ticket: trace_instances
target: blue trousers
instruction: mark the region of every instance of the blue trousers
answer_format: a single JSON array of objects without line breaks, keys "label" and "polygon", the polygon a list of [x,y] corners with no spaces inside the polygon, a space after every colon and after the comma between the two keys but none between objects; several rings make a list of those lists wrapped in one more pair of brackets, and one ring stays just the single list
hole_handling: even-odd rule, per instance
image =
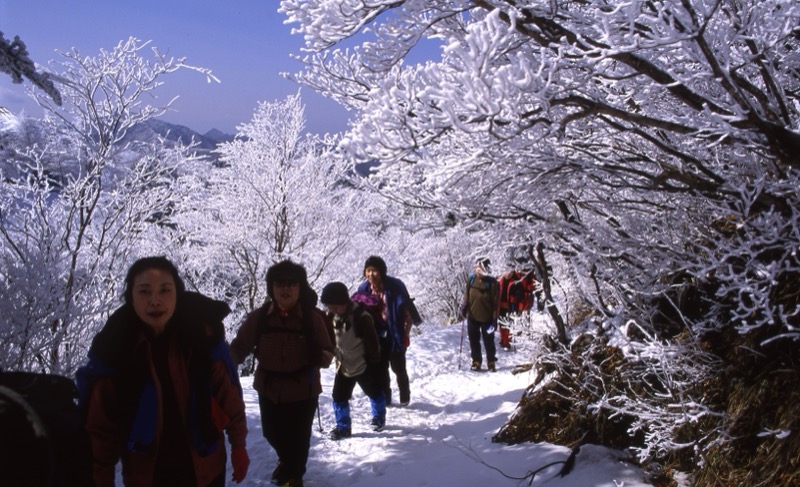
[{"label": "blue trousers", "polygon": [[335,375],[332,396],[334,412],[338,428],[351,428],[351,422],[349,401],[357,383],[370,400],[372,417],[379,419],[383,424],[386,414],[386,403],[380,364],[375,364],[368,364],[366,371],[361,375],[353,377],[348,377],[339,372]]}]

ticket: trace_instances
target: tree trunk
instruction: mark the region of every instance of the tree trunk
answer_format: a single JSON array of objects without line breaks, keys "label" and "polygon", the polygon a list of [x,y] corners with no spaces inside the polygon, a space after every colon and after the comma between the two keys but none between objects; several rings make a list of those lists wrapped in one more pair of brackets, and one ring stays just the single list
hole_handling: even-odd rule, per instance
[{"label": "tree trunk", "polygon": [[547,264],[543,252],[543,243],[537,242],[535,249],[535,255],[530,255],[530,259],[536,267],[544,298],[546,309],[555,323],[558,340],[565,345],[569,343],[566,331],[566,326],[564,320],[555,304],[551,291],[551,287]]}]

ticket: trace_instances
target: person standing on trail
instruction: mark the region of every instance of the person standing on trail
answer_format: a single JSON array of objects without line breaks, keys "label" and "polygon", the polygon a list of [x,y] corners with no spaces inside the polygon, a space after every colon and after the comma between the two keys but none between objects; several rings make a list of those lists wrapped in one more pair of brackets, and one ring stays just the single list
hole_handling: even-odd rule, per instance
[{"label": "person standing on trail", "polygon": [[[381,372],[387,406],[392,403],[392,393],[389,367],[395,373],[399,392],[399,406],[406,406],[410,401],[410,387],[408,374],[406,368],[406,351],[409,344],[409,333],[413,324],[419,324],[421,320],[405,285],[400,279],[387,275],[387,267],[385,262],[381,257],[371,256],[365,261],[364,272],[365,279],[358,288],[358,292],[368,292],[378,296],[384,302],[383,317],[387,332],[380,335],[381,355]],[[376,329],[381,329],[381,324],[376,324]]]},{"label": "person standing on trail", "polygon": [[248,314],[231,344],[231,356],[238,365],[254,352],[258,363],[252,384],[258,395],[263,435],[276,452],[278,460],[271,478],[272,483],[286,487],[302,487],[308,459],[314,417],[322,389],[320,379],[320,368],[327,368],[333,359],[334,349],[321,311],[316,308],[317,296],[308,283],[306,268],[288,259],[272,265],[267,271],[266,278],[268,298],[265,304]]},{"label": "person standing on trail", "polygon": [[479,258],[476,262],[473,273],[469,276],[461,308],[461,319],[467,318],[467,327],[472,361],[471,370],[476,371],[480,370],[482,363],[481,338],[485,347],[488,371],[496,372],[496,348],[494,338],[494,333],[497,327],[498,311],[499,287],[497,280],[490,273],[490,260],[486,258]]},{"label": "person standing on trail", "polygon": [[174,264],[163,255],[140,258],[131,265],[125,278],[124,304],[113,313],[92,341],[88,362],[76,372],[81,406],[86,415],[85,427],[91,443],[93,486],[114,486],[117,463],[122,462],[122,482],[129,487],[224,487],[227,457],[223,432],[227,433],[231,449],[232,480],[238,484],[245,479],[250,463],[246,447],[247,421],[241,386],[226,343],[223,320],[230,312],[228,305],[201,294],[188,291]]},{"label": "person standing on trail", "polygon": [[350,400],[356,383],[370,399],[373,431],[382,431],[385,425],[386,415],[386,404],[380,366],[380,347],[371,314],[360,305],[350,299],[346,285],[340,282],[331,282],[323,288],[320,300],[327,308],[334,328],[336,347],[335,355],[336,373],[333,386],[332,399],[336,425],[330,435],[332,439],[337,440],[351,436]]}]

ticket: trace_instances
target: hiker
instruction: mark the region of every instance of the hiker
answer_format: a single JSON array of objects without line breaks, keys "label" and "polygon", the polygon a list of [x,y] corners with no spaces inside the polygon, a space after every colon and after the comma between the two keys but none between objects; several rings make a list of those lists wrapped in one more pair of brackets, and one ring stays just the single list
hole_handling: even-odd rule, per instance
[{"label": "hiker", "polygon": [[490,275],[490,260],[486,258],[478,258],[475,264],[474,271],[469,277],[461,307],[461,319],[467,318],[467,327],[472,361],[471,370],[476,371],[480,370],[482,363],[481,340],[483,340],[486,353],[488,371],[496,372],[496,349],[494,339],[494,333],[497,327],[498,313],[499,286],[497,280]]},{"label": "hiker", "polygon": [[308,285],[306,268],[289,260],[284,260],[269,267],[266,276],[268,299],[264,305],[249,313],[231,344],[231,354],[236,364],[241,364],[254,351],[258,363],[252,384],[258,394],[263,435],[276,452],[278,461],[271,478],[273,484],[291,487],[302,486],[308,460],[313,421],[322,389],[320,379],[320,368],[328,368],[335,353],[321,311],[316,308],[317,295]]},{"label": "hiker", "polygon": [[80,404],[86,415],[85,425],[91,444],[94,485],[99,486],[115,486],[115,465],[121,458],[123,483],[127,486],[174,486],[201,487],[225,485],[226,453],[222,431],[226,431],[232,451],[233,480],[239,484],[245,477],[250,463],[246,448],[247,425],[241,387],[225,341],[222,320],[231,311],[226,304],[197,293],[187,292],[175,266],[166,257],[147,257],[138,260],[130,267],[125,278],[124,305],[113,313],[91,344],[88,363],[77,371]]},{"label": "hiker", "polygon": [[381,374],[387,406],[392,404],[392,389],[389,368],[395,373],[399,392],[399,404],[406,407],[410,401],[410,387],[408,374],[406,368],[406,350],[410,342],[409,336],[412,325],[418,325],[421,320],[405,285],[400,279],[387,275],[387,267],[385,262],[380,256],[369,256],[365,263],[363,272],[365,279],[358,288],[358,292],[368,292],[378,296],[384,304],[383,313],[383,324],[376,324],[376,329],[381,329],[385,325],[385,333],[379,333],[379,339],[381,350]]},{"label": "hiker", "polygon": [[334,328],[336,348],[335,356],[336,370],[333,387],[332,400],[336,424],[330,435],[332,439],[337,440],[351,436],[352,428],[349,403],[356,383],[370,399],[373,431],[382,431],[385,425],[386,409],[384,389],[380,372],[380,348],[372,317],[368,311],[350,299],[346,285],[340,282],[331,282],[323,288],[320,300],[328,309]]},{"label": "hiker", "polygon": [[[498,279],[499,291],[499,298],[498,309],[500,318],[512,315],[518,315],[531,310],[534,302],[537,285],[532,269],[525,273],[515,270],[510,270]],[[513,319],[500,319],[498,326],[500,338],[499,343],[502,349],[511,349],[511,341],[510,326]]]},{"label": "hiker", "polygon": [[539,300],[536,297],[537,284],[533,275],[532,270],[524,274],[517,272],[514,280],[508,283],[508,287],[509,311],[519,314],[531,310],[535,300]]},{"label": "hiker", "polygon": [[[511,312],[509,298],[509,289],[513,282],[519,279],[519,273],[512,269],[501,276],[498,282],[499,289],[498,308],[498,314],[499,318],[504,318]],[[500,335],[500,347],[504,349],[511,349],[511,337],[508,319],[500,319],[498,324]]]}]

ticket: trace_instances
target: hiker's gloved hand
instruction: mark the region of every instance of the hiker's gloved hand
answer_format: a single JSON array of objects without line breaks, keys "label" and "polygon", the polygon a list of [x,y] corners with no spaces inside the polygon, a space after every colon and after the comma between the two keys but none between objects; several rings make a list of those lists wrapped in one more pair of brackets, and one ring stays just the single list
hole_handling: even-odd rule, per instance
[{"label": "hiker's gloved hand", "polygon": [[497,321],[498,320],[494,319],[488,325],[486,330],[487,334],[492,334],[496,331],[497,327]]},{"label": "hiker's gloved hand", "polygon": [[246,477],[250,462],[249,456],[245,447],[233,447],[231,454],[231,462],[233,469],[232,480],[237,483],[241,483]]}]

